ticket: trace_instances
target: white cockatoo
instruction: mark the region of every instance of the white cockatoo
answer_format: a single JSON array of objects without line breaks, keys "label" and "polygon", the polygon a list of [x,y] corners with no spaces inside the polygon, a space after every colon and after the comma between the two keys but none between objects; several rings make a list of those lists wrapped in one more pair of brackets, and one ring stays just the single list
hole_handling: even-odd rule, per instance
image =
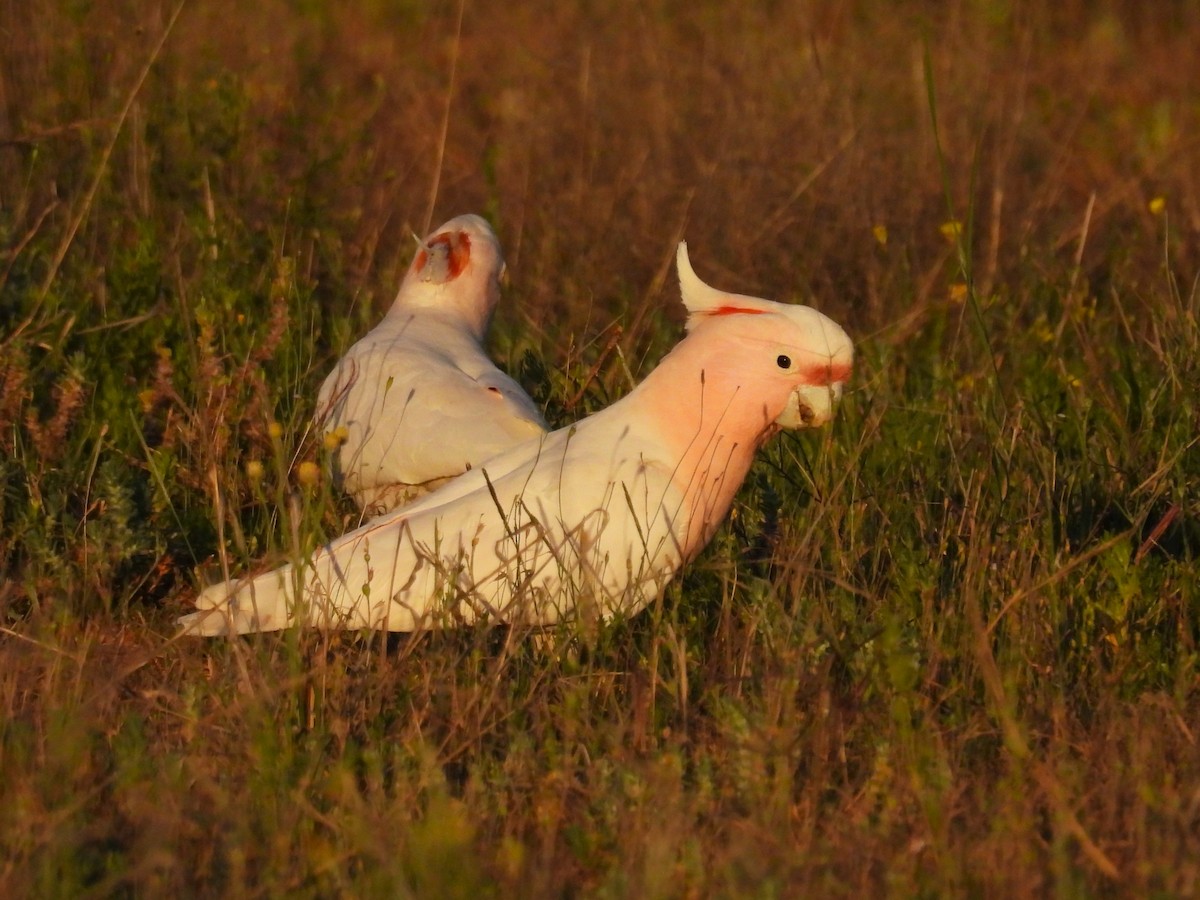
[{"label": "white cockatoo", "polygon": [[300,623],[325,628],[412,630],[476,621],[547,624],[574,616],[634,614],[657,596],[679,568],[700,553],[726,515],[760,445],[781,428],[818,427],[830,419],[852,367],[853,345],[841,327],[814,309],[726,293],[703,284],[691,266],[683,243],[677,257],[688,334],[633,391],[616,403],[574,425],[525,442],[475,468],[411,506],[377,518],[325,545],[300,565],[290,564],[251,579],[208,586],[196,600],[198,611],[179,620],[189,632],[207,635],[275,630]]},{"label": "white cockatoo", "polygon": [[548,429],[535,404],[512,378],[497,369],[481,347],[499,295],[504,264],[498,239],[486,221],[477,215],[462,215],[447,222],[422,241],[391,308],[380,324],[350,348],[326,379],[319,394],[315,419],[319,430],[332,438],[334,473],[362,509],[378,513],[397,508],[489,458]]}]

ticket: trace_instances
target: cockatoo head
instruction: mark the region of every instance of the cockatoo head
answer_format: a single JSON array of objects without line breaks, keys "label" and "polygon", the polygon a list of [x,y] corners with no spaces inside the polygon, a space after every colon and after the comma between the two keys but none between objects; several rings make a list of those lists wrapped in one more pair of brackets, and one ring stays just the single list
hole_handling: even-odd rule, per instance
[{"label": "cockatoo head", "polygon": [[500,296],[500,283],[505,267],[500,244],[490,225],[480,216],[469,214],[452,218],[418,243],[418,248],[392,308],[404,310],[429,309],[460,319],[482,338]]},{"label": "cockatoo head", "polygon": [[705,369],[707,376],[722,379],[740,394],[751,397],[764,421],[764,434],[779,428],[819,427],[830,420],[852,370],[853,344],[840,326],[815,309],[720,291],[704,283],[692,268],[685,243],[681,242],[676,255],[683,301],[688,311],[687,329],[690,334],[705,335],[709,360]]}]

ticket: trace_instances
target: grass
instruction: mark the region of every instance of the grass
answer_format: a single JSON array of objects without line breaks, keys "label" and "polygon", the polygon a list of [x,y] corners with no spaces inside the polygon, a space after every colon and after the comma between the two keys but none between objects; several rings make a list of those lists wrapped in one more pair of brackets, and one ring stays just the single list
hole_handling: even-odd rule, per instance
[{"label": "grass", "polygon": [[[260,4],[242,12],[187,3],[168,34],[174,6],[36,2],[0,9],[0,588],[0,884],[6,896],[151,895],[625,896],[1060,895],[1190,896],[1200,892],[1200,324],[1200,195],[1196,171],[1200,18],[1192,4],[1105,2],[1047,10],[1006,2],[804,4],[466,4],[404,2]],[[670,261],[682,236],[707,280],[732,290],[810,302],[843,323],[859,344],[856,380],[832,429],[778,438],[761,453],[728,525],[655,607],[631,620],[531,636],[483,627],[407,638],[289,633],[209,643],[172,637],[205,574],[295,554],[347,526],[352,509],[326,485],[300,485],[296,469],[325,452],[307,427],[320,378],[387,305],[434,198],[434,222],[467,210],[487,214],[506,245],[510,276],[492,347],[560,425],[612,402],[672,345],[681,332]]]}]

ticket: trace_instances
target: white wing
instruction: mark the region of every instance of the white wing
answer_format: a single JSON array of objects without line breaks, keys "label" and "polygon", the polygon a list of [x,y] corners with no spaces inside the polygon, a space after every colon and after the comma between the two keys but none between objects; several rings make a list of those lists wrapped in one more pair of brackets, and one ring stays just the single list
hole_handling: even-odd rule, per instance
[{"label": "white wing", "polygon": [[180,621],[201,633],[270,630],[301,622],[328,628],[383,628],[400,632],[485,619],[545,624],[588,610],[600,615],[635,612],[659,593],[681,563],[680,536],[686,532],[681,495],[671,484],[671,469],[654,458],[653,447],[639,446],[629,429],[606,434],[604,417],[592,417],[585,428],[567,429],[497,457],[493,473],[486,464],[412,506],[375,520],[325,546],[301,571],[290,565],[245,583],[211,586],[196,602],[202,611]]}]

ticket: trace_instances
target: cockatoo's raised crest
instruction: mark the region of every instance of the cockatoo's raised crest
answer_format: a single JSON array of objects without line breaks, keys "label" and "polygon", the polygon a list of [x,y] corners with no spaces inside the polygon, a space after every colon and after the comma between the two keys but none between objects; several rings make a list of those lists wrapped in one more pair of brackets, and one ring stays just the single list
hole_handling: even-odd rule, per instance
[{"label": "cockatoo's raised crest", "polygon": [[198,611],[180,620],[187,630],[200,634],[275,630],[300,623],[328,628],[372,628],[403,631],[483,620],[543,625],[578,616],[634,614],[662,591],[677,570],[701,551],[723,521],[760,445],[781,427],[817,426],[829,421],[853,360],[851,341],[838,325],[810,308],[724,294],[702,285],[681,249],[679,259],[685,301],[699,322],[639,385],[620,401],[572,426],[527,441],[475,467],[414,504],[378,518],[324,546],[308,558],[247,580],[210,586],[196,600]]},{"label": "cockatoo's raised crest", "polygon": [[706,318],[737,314],[763,314],[777,309],[778,304],[763,299],[720,291],[704,283],[695,272],[690,262],[686,242],[680,242],[677,252],[677,265],[683,302],[688,311],[687,327],[689,331]]}]

